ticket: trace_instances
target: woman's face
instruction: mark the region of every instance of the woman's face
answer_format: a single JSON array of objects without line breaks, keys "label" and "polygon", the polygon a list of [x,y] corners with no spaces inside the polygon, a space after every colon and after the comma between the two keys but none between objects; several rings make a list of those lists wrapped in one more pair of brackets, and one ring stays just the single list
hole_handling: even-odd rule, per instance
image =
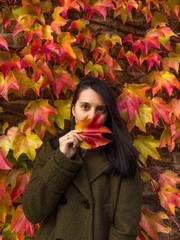
[{"label": "woman's face", "polygon": [[84,89],[80,94],[78,99],[75,104],[72,108],[72,113],[75,118],[75,122],[77,123],[79,121],[86,120],[91,118],[96,114],[100,114],[101,116],[101,125],[104,125],[106,121],[108,114],[108,112],[106,104],[103,97],[91,88],[87,88],[89,89]]}]

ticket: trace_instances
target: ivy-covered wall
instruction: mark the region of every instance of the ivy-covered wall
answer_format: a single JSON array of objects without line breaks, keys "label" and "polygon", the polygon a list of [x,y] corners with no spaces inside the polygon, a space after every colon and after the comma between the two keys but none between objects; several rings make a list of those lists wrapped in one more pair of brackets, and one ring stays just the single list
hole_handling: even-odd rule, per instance
[{"label": "ivy-covered wall", "polygon": [[[48,80],[50,84],[42,84],[40,89],[23,85],[23,75],[22,70],[26,72],[26,76],[34,80],[35,65],[29,65],[25,61],[26,55],[32,55],[39,62],[45,62],[54,75],[58,72],[52,68],[56,64],[71,76],[71,80],[76,83],[87,74],[105,79],[115,92],[120,112],[126,121],[131,137],[136,141],[138,135],[155,137],[151,140],[155,143],[151,153],[143,159],[146,154],[140,151],[142,164],[143,198],[143,205],[153,212],[166,211],[170,219],[158,217],[161,225],[159,239],[179,240],[179,216],[177,208],[180,204],[179,200],[180,192],[173,192],[178,196],[173,199],[176,210],[175,215],[160,204],[159,191],[160,187],[159,178],[164,172],[173,170],[175,175],[171,175],[174,183],[178,183],[177,176],[180,168],[180,152],[179,148],[180,128],[180,117],[175,110],[169,110],[170,103],[173,98],[180,102],[180,86],[178,73],[179,69],[180,55],[179,35],[180,27],[178,16],[179,12],[179,1],[177,0],[159,2],[158,0],[136,1],[132,0],[124,1],[68,1],[44,1],[49,10],[44,9],[41,1],[26,0],[18,1],[0,1],[1,16],[0,21],[0,35],[4,40],[0,39],[0,73],[14,73],[19,88],[13,87],[8,89],[7,94],[2,90],[7,86],[3,83],[7,76],[0,83],[0,121],[1,127],[0,146],[5,156],[8,160],[12,169],[21,169],[23,166],[25,170],[20,171],[23,176],[32,168],[33,162],[27,156],[24,158],[27,164],[18,161],[17,153],[12,158],[5,154],[2,139],[8,136],[7,131],[18,124],[29,120],[26,114],[28,104],[37,99],[47,99],[54,108],[56,99],[66,100],[71,98],[73,89],[66,87],[57,93],[55,84]],[[15,228],[13,220],[17,205],[21,204],[21,196],[16,200],[14,209],[5,208],[5,212],[0,215],[2,237],[7,236],[11,239],[10,233]],[[153,121],[151,112],[144,114],[144,118],[151,119],[141,123],[140,127],[133,119],[142,113],[144,104],[149,107],[156,95],[164,101],[160,108],[167,104],[157,118],[157,109]],[[67,48],[71,57],[66,61],[60,61],[54,50],[55,46],[60,46],[61,32],[65,33],[69,32],[74,39],[67,38],[67,42],[72,41],[72,46],[78,46],[78,50]],[[161,84],[158,90],[153,78],[150,74],[154,72],[169,72],[176,78],[177,82],[173,79],[173,95],[166,94],[171,87]],[[138,103],[135,109],[130,109],[127,115],[128,107],[124,110],[121,103],[126,95],[128,98],[131,89]],[[150,239],[159,240],[155,233],[151,235],[146,231],[147,224],[140,224],[138,240]],[[9,57],[6,53],[17,54],[21,67],[13,66],[2,68],[7,64],[4,56]],[[166,147],[158,148],[161,143],[153,140],[161,139],[163,130],[169,129],[172,125],[177,127],[173,136],[167,134],[166,143],[164,139],[160,142]],[[47,128],[44,139],[38,131],[36,124],[35,128],[30,130],[46,141],[52,136],[53,130]],[[53,53],[48,61],[43,51],[43,47],[50,39],[53,43],[49,48]],[[0,171],[0,186],[4,186],[2,181],[9,179],[6,168]],[[34,27],[35,22],[41,25],[43,30],[47,26],[52,29],[47,31],[48,38],[42,32]],[[34,33],[29,43],[27,35],[31,31],[24,25],[23,20],[28,22]],[[24,8],[26,10],[11,11],[14,5]],[[150,229],[156,233],[157,225],[151,222]],[[167,56],[170,60],[169,65],[165,65]],[[16,69],[21,76],[19,80],[16,76]],[[170,139],[174,141],[176,145],[172,148]],[[144,210],[144,216],[150,216],[148,211]],[[39,49],[33,55],[33,51],[37,45]],[[42,70],[41,78],[45,76],[45,70]],[[12,145],[8,150],[16,151]],[[0,197],[0,204],[4,201],[4,197]],[[8,225],[12,220],[11,231]],[[14,13],[15,17],[10,16],[9,12]],[[9,185],[16,184],[14,179]],[[52,122],[57,127],[59,122]],[[150,168],[150,175],[145,171]],[[137,90],[140,97],[135,96]],[[40,12],[45,18],[40,18]],[[36,78],[32,85],[38,82]],[[152,34],[147,36],[150,29]],[[140,94],[142,90],[146,96]],[[67,119],[64,126],[68,126]],[[72,2],[78,5],[71,6]],[[25,18],[29,15],[30,21]],[[62,5],[66,9],[62,11]],[[103,51],[108,49],[105,55]],[[108,53],[109,59],[105,59]],[[156,153],[156,147],[160,155]],[[159,36],[155,37],[156,31]],[[5,190],[9,191],[8,185]],[[169,231],[172,226],[173,232]],[[77,23],[79,19],[83,22]],[[141,108],[138,114],[138,107]],[[9,195],[12,195],[12,188]],[[159,82],[163,81],[159,77]],[[172,58],[170,53],[174,54]],[[83,6],[87,5],[87,9]],[[31,51],[27,47],[31,47]],[[85,21],[88,21],[84,26]]]}]

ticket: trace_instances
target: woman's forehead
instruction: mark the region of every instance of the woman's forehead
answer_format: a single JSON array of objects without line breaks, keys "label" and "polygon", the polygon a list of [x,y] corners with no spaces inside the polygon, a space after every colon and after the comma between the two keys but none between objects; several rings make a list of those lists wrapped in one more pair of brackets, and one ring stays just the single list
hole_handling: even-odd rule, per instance
[{"label": "woman's forehead", "polygon": [[82,90],[82,92],[80,93],[78,101],[81,102],[97,102],[102,105],[106,105],[104,98],[98,93],[94,90],[90,88]]}]

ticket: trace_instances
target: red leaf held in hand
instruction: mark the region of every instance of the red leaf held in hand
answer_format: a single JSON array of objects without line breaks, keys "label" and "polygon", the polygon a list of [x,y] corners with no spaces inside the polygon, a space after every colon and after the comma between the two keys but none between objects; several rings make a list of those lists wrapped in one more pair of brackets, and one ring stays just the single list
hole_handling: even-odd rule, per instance
[{"label": "red leaf held in hand", "polygon": [[107,144],[112,141],[105,138],[100,134],[105,133],[112,133],[107,127],[100,125],[101,117],[101,115],[96,115],[91,119],[89,119],[84,121],[80,121],[76,124],[75,129],[78,130],[82,130],[83,132],[79,134],[82,137],[83,141],[84,142],[80,143],[80,147],[88,149],[92,149],[96,148],[100,146],[103,146]]}]

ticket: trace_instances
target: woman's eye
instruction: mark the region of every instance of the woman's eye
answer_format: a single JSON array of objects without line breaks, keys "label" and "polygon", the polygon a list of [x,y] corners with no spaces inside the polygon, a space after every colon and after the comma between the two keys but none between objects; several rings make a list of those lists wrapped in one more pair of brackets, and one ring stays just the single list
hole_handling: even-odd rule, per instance
[{"label": "woman's eye", "polygon": [[81,107],[84,109],[88,109],[89,108],[88,105],[82,105]]},{"label": "woman's eye", "polygon": [[99,108],[98,111],[100,113],[104,113],[105,112],[105,108]]}]

